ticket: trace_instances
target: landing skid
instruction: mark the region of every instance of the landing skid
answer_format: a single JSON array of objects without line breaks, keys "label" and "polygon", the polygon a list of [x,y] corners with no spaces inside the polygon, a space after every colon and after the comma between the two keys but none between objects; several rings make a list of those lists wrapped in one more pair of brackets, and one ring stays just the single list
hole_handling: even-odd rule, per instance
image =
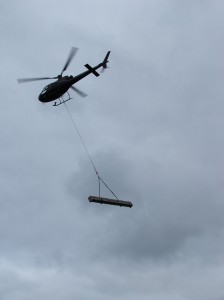
[{"label": "landing skid", "polygon": [[63,97],[63,96],[58,99],[58,101],[55,101],[53,105],[54,106],[58,106],[72,99],[67,91],[68,97],[69,98],[64,100]]}]

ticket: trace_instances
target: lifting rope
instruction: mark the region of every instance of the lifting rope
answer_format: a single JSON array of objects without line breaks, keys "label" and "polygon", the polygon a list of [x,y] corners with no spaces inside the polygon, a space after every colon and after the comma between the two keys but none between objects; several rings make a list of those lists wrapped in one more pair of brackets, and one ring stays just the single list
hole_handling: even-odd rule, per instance
[{"label": "lifting rope", "polygon": [[100,183],[102,182],[106,188],[110,191],[117,200],[119,200],[118,198],[105,182],[102,179],[99,175],[99,172],[97,170],[92,158],[91,157],[89,152],[86,146],[78,128],[75,121],[70,112],[65,102],[63,102],[65,106],[69,116],[80,139],[87,155],[94,170],[98,179],[99,187],[99,198],[100,196],[101,191],[100,187]]}]

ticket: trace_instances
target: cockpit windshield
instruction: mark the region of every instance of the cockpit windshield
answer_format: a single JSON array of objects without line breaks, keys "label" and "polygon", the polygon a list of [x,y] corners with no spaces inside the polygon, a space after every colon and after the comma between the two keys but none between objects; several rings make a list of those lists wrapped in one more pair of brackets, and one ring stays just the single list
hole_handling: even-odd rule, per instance
[{"label": "cockpit windshield", "polygon": [[46,93],[46,92],[48,88],[48,86],[45,86],[41,93],[42,94]]}]

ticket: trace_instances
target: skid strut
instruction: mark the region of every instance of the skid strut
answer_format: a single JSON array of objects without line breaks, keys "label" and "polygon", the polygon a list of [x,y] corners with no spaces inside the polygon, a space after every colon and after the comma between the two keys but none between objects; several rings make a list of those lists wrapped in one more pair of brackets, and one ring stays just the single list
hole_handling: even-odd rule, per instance
[{"label": "skid strut", "polygon": [[70,95],[67,91],[68,97],[68,99],[63,99],[63,96],[58,99],[59,101],[60,102],[55,101],[53,105],[54,106],[58,106],[72,99],[70,96]]}]

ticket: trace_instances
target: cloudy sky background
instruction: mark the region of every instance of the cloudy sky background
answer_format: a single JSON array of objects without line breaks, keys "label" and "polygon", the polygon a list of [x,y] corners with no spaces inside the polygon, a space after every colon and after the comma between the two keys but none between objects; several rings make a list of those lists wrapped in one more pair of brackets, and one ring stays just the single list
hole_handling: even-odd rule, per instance
[{"label": "cloudy sky background", "polygon": [[[13,0],[0,3],[1,62],[1,81],[0,138],[1,142],[0,169],[0,299],[5,300],[70,299],[149,300],[224,300],[224,294],[224,198],[224,177],[223,173],[224,151],[223,127],[224,123],[224,71],[223,52],[224,2],[216,0],[156,0],[88,1],[84,0],[44,1]],[[104,180],[121,199],[133,201],[133,209],[90,204],[87,199],[89,195],[96,195],[98,191],[97,179],[65,108],[41,104],[37,99],[43,87],[51,81],[36,82],[18,85],[15,79],[23,77],[57,76],[61,71],[72,45],[78,47],[79,51],[65,74],[77,74],[85,70],[84,64],[88,63],[93,66],[101,62],[107,51],[111,50],[109,69],[98,78],[90,75],[76,85],[89,95],[83,99],[71,91],[73,98],[68,104],[95,164]],[[110,196],[107,190],[102,190],[103,195]]]}]

